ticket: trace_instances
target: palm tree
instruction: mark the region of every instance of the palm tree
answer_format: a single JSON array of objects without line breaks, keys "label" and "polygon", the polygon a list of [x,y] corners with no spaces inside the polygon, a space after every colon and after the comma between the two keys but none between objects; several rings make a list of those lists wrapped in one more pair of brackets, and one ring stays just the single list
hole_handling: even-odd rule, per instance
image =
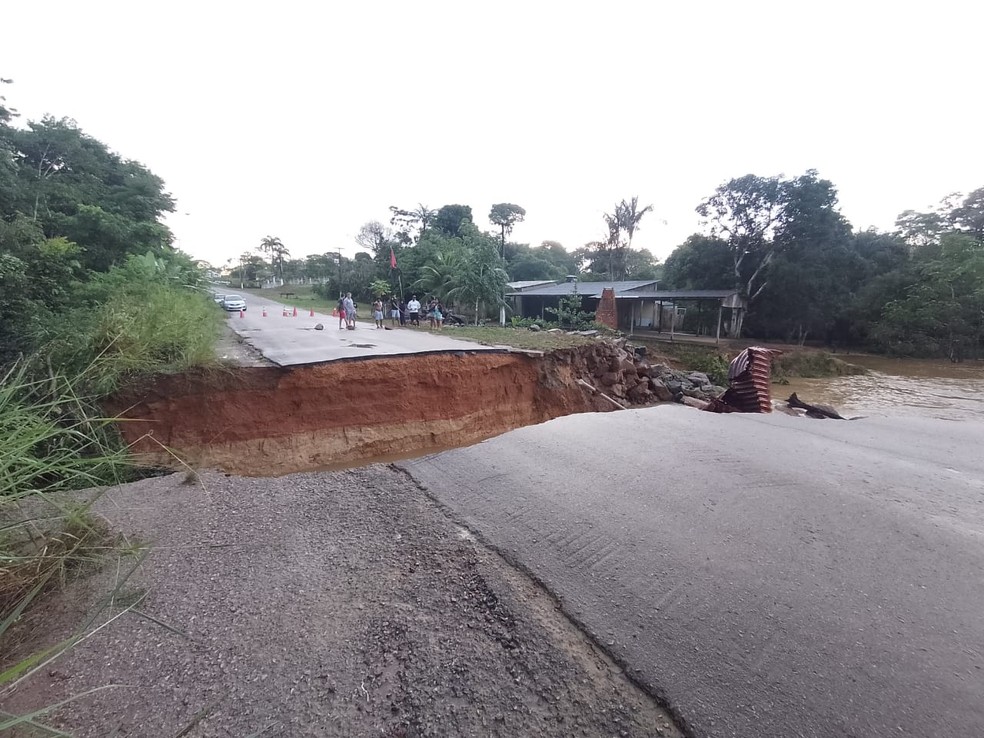
[{"label": "palm tree", "polygon": [[436,296],[443,300],[447,298],[451,289],[455,286],[456,279],[464,269],[464,251],[459,248],[445,247],[435,253],[422,268],[420,278],[415,284],[416,289],[427,294]]},{"label": "palm tree", "polygon": [[[613,214],[604,214],[604,218],[608,227],[609,235],[606,246],[609,264],[608,270],[610,279],[624,279],[626,272],[626,253],[631,247],[633,237],[643,216],[647,213],[653,211],[653,206],[649,205],[639,209],[638,196],[633,196],[630,201],[623,200],[616,206]],[[622,235],[623,231],[627,237],[623,240]]]},{"label": "palm tree", "polygon": [[291,254],[278,237],[267,236],[262,239],[258,250],[264,253],[270,254],[272,262],[275,268],[279,264],[281,287],[284,283],[284,259]]},{"label": "palm tree", "polygon": [[640,210],[638,207],[638,196],[633,196],[630,202],[623,200],[620,205],[616,208],[616,213],[619,219],[619,224],[622,230],[628,235],[627,245],[630,249],[635,231],[638,227],[643,216],[654,209],[652,205],[646,206]]}]

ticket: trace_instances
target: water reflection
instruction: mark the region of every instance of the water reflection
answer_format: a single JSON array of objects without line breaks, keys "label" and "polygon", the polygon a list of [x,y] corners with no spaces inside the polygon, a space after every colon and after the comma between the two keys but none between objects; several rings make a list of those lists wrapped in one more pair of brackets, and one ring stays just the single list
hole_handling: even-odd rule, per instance
[{"label": "water reflection", "polygon": [[984,365],[980,362],[953,363],[921,360],[900,360],[862,355],[838,355],[846,361],[864,366],[870,370],[869,375],[819,379],[793,378],[788,385],[773,385],[773,400],[785,400],[793,391],[805,402],[833,405],[843,415],[918,416],[957,420],[981,417],[984,412]]}]

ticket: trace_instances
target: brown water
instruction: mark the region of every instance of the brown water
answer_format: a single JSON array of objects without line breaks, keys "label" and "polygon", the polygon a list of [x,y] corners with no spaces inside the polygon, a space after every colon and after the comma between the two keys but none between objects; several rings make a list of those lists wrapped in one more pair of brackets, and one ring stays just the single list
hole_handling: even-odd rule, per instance
[{"label": "brown water", "polygon": [[831,405],[846,417],[857,415],[900,416],[916,416],[958,420],[984,417],[984,362],[967,362],[955,364],[947,361],[894,359],[865,355],[837,355],[843,360],[866,367],[870,371],[868,375],[818,379],[793,378],[788,385],[772,385],[773,400],[785,400],[793,391],[806,403]]}]

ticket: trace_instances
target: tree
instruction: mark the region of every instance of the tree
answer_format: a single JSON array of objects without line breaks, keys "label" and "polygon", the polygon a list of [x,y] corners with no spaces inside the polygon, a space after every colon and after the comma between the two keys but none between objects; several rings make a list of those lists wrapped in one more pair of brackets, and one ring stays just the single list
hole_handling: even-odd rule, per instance
[{"label": "tree", "polygon": [[492,206],[489,216],[490,222],[500,228],[500,242],[502,259],[505,259],[505,244],[507,236],[510,235],[515,225],[523,221],[527,212],[520,206],[510,203],[499,203]]},{"label": "tree", "polygon": [[390,223],[396,230],[395,238],[401,244],[405,246],[416,244],[436,216],[437,211],[432,210],[419,203],[417,208],[410,210],[401,209],[396,206],[390,206],[391,216]]},{"label": "tree", "polygon": [[721,237],[728,243],[732,258],[735,289],[751,303],[765,287],[765,282],[757,282],[775,254],[775,246],[771,237],[780,216],[782,201],[781,181],[779,177],[761,177],[749,174],[729,181],[716,188],[715,193],[699,205],[696,210],[710,228],[711,235]]},{"label": "tree", "polygon": [[279,266],[281,285],[285,284],[284,275],[284,259],[291,254],[278,237],[267,236],[262,239],[258,250],[262,253],[266,253],[270,255],[272,263],[275,269]]},{"label": "tree", "polygon": [[694,234],[689,237],[667,257],[663,275],[667,287],[674,289],[715,289],[720,290],[732,288],[734,284],[732,255],[727,242],[717,237]]},{"label": "tree", "polygon": [[20,213],[38,222],[47,238],[64,237],[80,246],[80,264],[94,271],[107,271],[113,264],[122,262],[128,254],[141,254],[151,250],[160,257],[171,250],[171,233],[160,221],[160,217],[173,209],[174,203],[163,187],[163,181],[138,163],[122,159],[103,144],[82,132],[72,120],[46,117],[39,122],[30,121],[25,128],[14,129],[0,122],[0,215],[9,219]]},{"label": "tree", "polygon": [[365,249],[375,255],[391,240],[391,232],[378,221],[370,221],[362,225],[358,233],[355,238],[356,242]]},{"label": "tree", "polygon": [[479,324],[482,305],[491,306],[506,306],[504,295],[508,277],[492,240],[483,234],[478,233],[477,229],[471,228],[463,236],[464,256],[461,260],[461,270],[452,276],[447,296],[453,300],[475,305],[475,325]]},{"label": "tree", "polygon": [[948,214],[948,220],[954,228],[971,236],[979,243],[984,243],[984,186],[972,192],[964,198],[961,204],[951,210]]},{"label": "tree", "polygon": [[634,196],[631,200],[623,200],[615,206],[614,213],[604,213],[604,218],[608,232],[607,240],[589,243],[586,247],[595,251],[595,259],[606,263],[608,280],[623,280],[627,278],[629,270],[628,255],[633,237],[643,216],[654,209],[651,205],[639,208],[638,197]]},{"label": "tree", "polygon": [[421,242],[421,247],[426,243],[431,253],[420,271],[421,275],[414,287],[423,293],[435,295],[444,300],[459,302],[474,307],[476,323],[480,318],[482,305],[491,306],[505,305],[504,296],[508,276],[503,268],[496,242],[490,235],[480,232],[472,223],[462,224],[461,236],[451,237],[437,231]]},{"label": "tree", "polygon": [[372,297],[379,299],[391,292],[391,287],[388,281],[380,279],[375,279],[370,283],[369,288]]},{"label": "tree", "polygon": [[638,205],[638,197],[634,195],[630,201],[623,200],[616,208],[616,217],[621,230],[624,231],[627,237],[627,247],[631,248],[635,231],[638,229],[640,221],[645,214],[653,211],[653,206],[649,205],[640,209]]},{"label": "tree", "polygon": [[465,223],[473,223],[471,206],[456,204],[442,206],[437,212],[432,223],[435,229],[447,236],[456,237],[461,235],[462,228]]},{"label": "tree", "polygon": [[888,352],[904,355],[931,356],[943,354],[953,362],[980,355],[984,338],[984,246],[970,234],[951,233],[943,236],[935,253],[925,252],[918,256],[914,266],[916,280],[901,297],[887,303],[873,331],[875,340]]},{"label": "tree", "polygon": [[[8,124],[13,118],[17,116],[17,110],[10,108],[6,105],[6,98],[4,95],[0,95],[0,125]],[[4,78],[0,78],[0,85],[5,84],[11,84],[13,80]]]}]

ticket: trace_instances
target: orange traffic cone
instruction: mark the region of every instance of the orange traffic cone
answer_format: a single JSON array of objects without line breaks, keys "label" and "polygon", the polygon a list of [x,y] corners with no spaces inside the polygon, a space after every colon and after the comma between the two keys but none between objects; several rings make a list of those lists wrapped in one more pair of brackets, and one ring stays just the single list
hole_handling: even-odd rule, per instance
[{"label": "orange traffic cone", "polygon": [[298,316],[298,312],[296,306],[293,309],[293,317],[297,317]]},{"label": "orange traffic cone", "polygon": [[267,317],[267,310],[264,306],[262,310],[262,316],[260,317]]},{"label": "orange traffic cone", "polygon": [[244,317],[244,311],[242,310],[240,310],[240,316],[239,314],[240,319],[243,319]]},{"label": "orange traffic cone", "polygon": [[315,315],[313,308],[311,308],[309,317],[314,317]]}]

